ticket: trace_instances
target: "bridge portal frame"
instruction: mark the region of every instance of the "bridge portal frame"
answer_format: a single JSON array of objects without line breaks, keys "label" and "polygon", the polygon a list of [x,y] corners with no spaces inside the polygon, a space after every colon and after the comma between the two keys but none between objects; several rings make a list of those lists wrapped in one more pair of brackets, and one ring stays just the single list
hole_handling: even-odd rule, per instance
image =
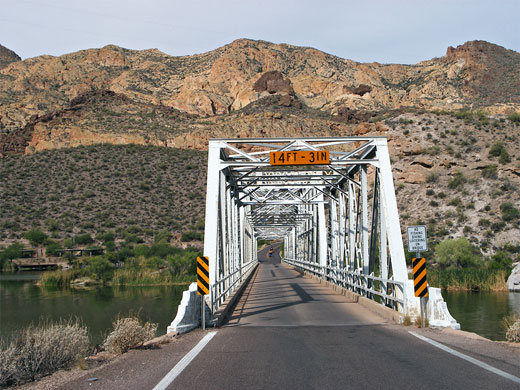
[{"label": "bridge portal frame", "polygon": [[[280,239],[284,245],[284,262],[389,307],[413,318],[419,314],[419,299],[414,296],[413,282],[408,276],[388,146],[386,137],[341,137],[287,138],[213,139],[209,141],[204,252],[210,263],[210,293],[206,300],[213,314],[252,271],[257,263],[258,239]],[[330,163],[326,165],[290,166],[271,166],[269,156],[271,151],[315,151],[329,150]],[[433,326],[461,328],[449,312],[439,289],[429,287],[428,318]]]}]

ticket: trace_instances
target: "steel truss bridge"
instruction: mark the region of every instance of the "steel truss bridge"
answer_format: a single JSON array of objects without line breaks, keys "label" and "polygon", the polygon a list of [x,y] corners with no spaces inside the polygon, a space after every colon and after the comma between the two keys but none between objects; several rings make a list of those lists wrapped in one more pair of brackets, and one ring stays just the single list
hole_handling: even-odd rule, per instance
[{"label": "steel truss bridge", "polygon": [[[378,302],[402,313],[416,316],[420,301],[414,297],[412,282],[408,277],[387,141],[385,137],[327,137],[323,138],[217,139],[209,140],[209,146],[204,253],[210,260],[208,305],[213,314],[224,301],[242,282],[257,263],[257,240],[279,240],[283,242],[283,258],[286,263]],[[270,165],[270,153],[274,151],[330,151],[330,162],[326,165]],[[445,305],[439,290],[440,302],[432,304]],[[441,314],[436,320],[447,320]]]}]

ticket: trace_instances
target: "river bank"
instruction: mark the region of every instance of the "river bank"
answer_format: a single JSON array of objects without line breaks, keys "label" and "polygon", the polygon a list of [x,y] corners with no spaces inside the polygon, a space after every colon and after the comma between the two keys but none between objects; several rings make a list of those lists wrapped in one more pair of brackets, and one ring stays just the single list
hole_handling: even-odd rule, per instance
[{"label": "river bank", "polygon": [[52,286],[46,287],[37,284],[43,272],[20,272],[18,273],[0,273],[0,305],[2,312],[0,319],[0,338],[4,339],[8,338],[17,330],[38,322],[42,317],[54,321],[70,318],[79,318],[88,329],[91,344],[95,345],[100,343],[112,325],[113,319],[120,315],[136,314],[148,321],[159,324],[157,335],[164,334],[168,326],[174,318],[184,290],[186,285],[136,286],[111,286],[105,285],[61,287]]}]

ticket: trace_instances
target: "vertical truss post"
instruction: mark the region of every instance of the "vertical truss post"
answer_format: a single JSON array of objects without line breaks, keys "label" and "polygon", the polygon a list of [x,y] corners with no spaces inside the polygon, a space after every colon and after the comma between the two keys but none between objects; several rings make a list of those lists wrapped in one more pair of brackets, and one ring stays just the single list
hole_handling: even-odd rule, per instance
[{"label": "vertical truss post", "polygon": [[214,293],[213,288],[215,284],[217,276],[218,259],[217,255],[218,251],[218,215],[219,205],[220,169],[220,145],[215,143],[210,143],[208,155],[208,173],[206,197],[205,222],[204,247],[204,256],[208,257],[210,266],[209,272],[210,292],[210,302],[214,302]]},{"label": "vertical truss post", "polygon": [[320,194],[317,199],[320,202],[317,207],[318,209],[318,260],[319,264],[322,268],[324,275],[325,280],[327,276],[327,272],[326,268],[328,264],[327,253],[327,234],[326,225],[325,210],[325,206],[323,202],[324,198],[323,194]]},{"label": "vertical truss post", "polygon": [[362,209],[361,220],[361,240],[363,268],[363,273],[368,276],[369,273],[369,256],[368,233],[368,199],[367,186],[368,188],[367,179],[367,167],[363,165],[360,169],[361,195],[361,205]]},{"label": "vertical truss post", "polygon": [[[384,209],[382,206],[383,202],[383,198],[382,191],[378,190],[379,201],[379,205],[378,212],[379,210],[380,233],[380,241],[379,248],[380,252],[379,255],[381,270],[381,278],[388,279],[389,274],[387,252],[387,241],[386,222],[386,218],[384,214]],[[382,289],[386,294],[387,290],[387,287],[386,283],[381,283]],[[379,174],[379,170],[375,172]]]},{"label": "vertical truss post", "polygon": [[354,272],[357,270],[355,262],[356,250],[356,226],[357,214],[355,204],[355,191],[354,184],[349,182],[348,187],[348,203],[349,207],[348,218],[349,227],[348,234],[349,239],[348,242],[349,243],[348,247],[350,270]]},{"label": "vertical truss post", "polygon": [[377,151],[377,156],[379,160],[381,185],[383,200],[382,205],[384,208],[385,222],[388,240],[393,275],[395,280],[402,282],[408,281],[403,243],[394,186],[389,153],[386,139],[382,138],[376,139]]}]

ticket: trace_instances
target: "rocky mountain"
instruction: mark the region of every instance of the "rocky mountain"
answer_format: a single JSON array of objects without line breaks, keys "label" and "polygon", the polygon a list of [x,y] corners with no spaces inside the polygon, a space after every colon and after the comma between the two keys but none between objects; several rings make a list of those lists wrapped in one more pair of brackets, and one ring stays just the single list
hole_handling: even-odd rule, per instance
[{"label": "rocky mountain", "polygon": [[[448,48],[446,56],[410,65],[390,65],[359,63],[330,55],[316,49],[242,39],[210,52],[194,56],[173,57],[156,50],[135,51],[113,46],[82,51],[57,57],[43,56],[16,62],[0,71],[0,130],[4,135],[27,131],[26,126],[42,118],[70,108],[73,103],[84,95],[108,91],[127,98],[135,104],[151,105],[170,108],[202,117],[212,117],[232,114],[266,96],[277,94],[292,96],[307,107],[320,110],[332,115],[351,110],[375,111],[379,112],[407,108],[419,108],[427,110],[455,110],[464,108],[481,109],[493,114],[520,110],[520,54],[483,41],[472,41],[456,48]],[[72,133],[78,126],[73,120],[69,126]],[[91,131],[87,124],[81,123],[81,130]]]},{"label": "rocky mountain", "polygon": [[2,69],[6,67],[10,64],[14,62],[21,61],[21,59],[16,53],[1,45],[0,46],[0,69]]},{"label": "rocky mountain", "polygon": [[520,155],[517,145],[520,138],[520,54],[484,41],[474,41],[448,50],[445,56],[411,65],[360,63],[326,54],[316,49],[242,39],[210,52],[191,56],[173,57],[156,50],[133,51],[114,46],[80,51],[58,57],[44,56],[14,62],[0,70],[0,155],[30,154],[36,157],[40,151],[103,143],[154,145],[174,148],[206,150],[209,137],[245,137],[386,135],[389,139],[401,217],[406,224],[427,224],[434,240],[465,235],[486,252],[492,252],[505,243],[517,243],[520,236],[519,219],[505,209],[520,209]]}]

